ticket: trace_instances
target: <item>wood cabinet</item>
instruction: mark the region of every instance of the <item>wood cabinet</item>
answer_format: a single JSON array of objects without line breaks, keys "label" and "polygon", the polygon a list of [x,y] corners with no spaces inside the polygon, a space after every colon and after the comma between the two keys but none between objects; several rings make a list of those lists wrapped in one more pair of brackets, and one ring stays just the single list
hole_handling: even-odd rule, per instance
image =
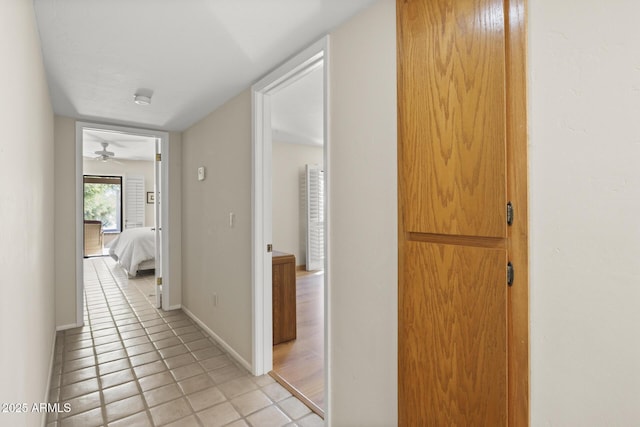
[{"label": "wood cabinet", "polygon": [[506,178],[505,173],[506,151],[505,128],[505,38],[502,0],[451,0],[421,1],[399,1],[399,40],[398,59],[399,133],[403,139],[398,152],[402,167],[399,171],[404,205],[412,208],[401,211],[406,230],[425,233],[505,237]]},{"label": "wood cabinet", "polygon": [[[399,253],[398,408],[400,426],[480,425],[485,426],[528,425],[528,301],[525,58],[525,0],[397,0]],[[507,283],[508,262],[518,274],[511,288]],[[511,201],[515,214],[511,226],[507,220],[507,203]]]},{"label": "wood cabinet", "polygon": [[296,264],[294,255],[275,251],[274,250],[272,258],[272,296],[273,340],[274,345],[291,340],[296,339]]}]

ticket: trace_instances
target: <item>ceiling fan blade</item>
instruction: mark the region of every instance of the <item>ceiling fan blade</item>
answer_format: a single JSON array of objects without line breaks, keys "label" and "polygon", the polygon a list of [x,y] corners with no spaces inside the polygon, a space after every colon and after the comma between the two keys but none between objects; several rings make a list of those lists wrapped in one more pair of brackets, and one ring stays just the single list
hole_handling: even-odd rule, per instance
[{"label": "ceiling fan blade", "polygon": [[115,154],[115,153],[108,151],[95,151],[94,153],[98,155],[103,156],[113,157]]},{"label": "ceiling fan blade", "polygon": [[107,150],[107,148],[109,144],[108,142],[101,142],[102,150],[95,151],[94,153],[100,156],[105,157],[111,157],[115,156],[115,153]]}]

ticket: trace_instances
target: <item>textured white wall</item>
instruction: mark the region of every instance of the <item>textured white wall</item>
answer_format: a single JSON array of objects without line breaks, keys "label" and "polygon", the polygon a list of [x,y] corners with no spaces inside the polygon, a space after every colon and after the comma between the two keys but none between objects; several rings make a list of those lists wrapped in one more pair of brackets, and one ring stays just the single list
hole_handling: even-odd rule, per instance
[{"label": "textured white wall", "polygon": [[[0,3],[0,108],[0,127],[2,134],[0,141],[0,293],[0,336],[2,340],[0,355],[0,403],[23,403],[32,404],[46,401],[55,327],[54,276],[53,242],[54,238],[54,178],[53,145],[54,135],[53,116],[43,64],[32,2],[20,0],[5,0]],[[33,426],[43,425],[44,417],[38,413],[18,414],[0,413],[0,425]]]},{"label": "textured white wall", "polygon": [[395,1],[382,0],[343,25],[331,35],[330,65],[330,155],[327,167],[330,183],[329,283],[330,373],[331,390],[329,415],[332,426],[392,426],[397,424],[397,136]]},{"label": "textured white wall", "polygon": [[75,206],[76,202],[75,131],[75,120],[66,117],[55,116],[55,148],[54,152],[55,168],[55,249],[54,253],[56,269],[55,274],[56,327],[71,327],[77,325],[76,316],[76,232],[75,221],[76,213]]},{"label": "textured white wall", "polygon": [[323,160],[323,147],[273,141],[272,148],[272,211],[273,215],[272,226],[272,239],[275,250],[294,254],[296,258],[296,265],[306,265],[306,227],[305,194],[301,182],[305,175],[305,164],[319,164],[322,168]]},{"label": "textured white wall", "polygon": [[182,304],[182,169],[182,134],[177,132],[169,132],[169,151],[168,188],[171,200],[169,207],[169,216],[170,226],[169,235],[170,243],[169,247],[170,289],[170,293],[171,309]]},{"label": "textured white wall", "polygon": [[[185,131],[182,136],[182,259],[183,305],[237,352],[243,358],[251,364],[251,136],[251,99],[250,90],[246,90]],[[205,166],[207,174],[204,181],[197,181],[197,170],[198,166]],[[229,212],[235,213],[235,227],[229,227]],[[214,308],[212,301],[212,293],[218,294],[218,306]]]},{"label": "textured white wall", "polygon": [[532,426],[640,426],[640,61],[639,2],[632,0],[620,0],[612,2],[536,0],[529,2],[530,81],[529,86],[530,117],[531,353]]}]

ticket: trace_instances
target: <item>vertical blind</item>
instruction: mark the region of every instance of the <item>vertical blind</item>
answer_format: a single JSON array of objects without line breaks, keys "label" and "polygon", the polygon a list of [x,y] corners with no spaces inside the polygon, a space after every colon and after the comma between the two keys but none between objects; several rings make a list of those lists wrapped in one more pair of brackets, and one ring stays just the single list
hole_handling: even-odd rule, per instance
[{"label": "vertical blind", "polygon": [[324,269],[324,171],[317,165],[306,165],[306,183],[307,193],[306,197],[307,205],[307,256],[306,269],[309,271],[320,270]]},{"label": "vertical blind", "polygon": [[125,228],[135,228],[144,226],[145,214],[145,199],[144,176],[125,176]]}]

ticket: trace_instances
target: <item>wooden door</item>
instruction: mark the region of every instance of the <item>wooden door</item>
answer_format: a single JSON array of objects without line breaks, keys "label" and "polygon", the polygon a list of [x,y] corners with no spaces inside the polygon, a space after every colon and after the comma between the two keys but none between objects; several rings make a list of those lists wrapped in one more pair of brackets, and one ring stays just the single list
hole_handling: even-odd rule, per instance
[{"label": "wooden door", "polygon": [[483,248],[409,241],[405,246],[405,260],[410,260],[404,267],[405,280],[403,309],[404,315],[399,337],[400,352],[405,358],[401,364],[399,376],[404,380],[401,385],[403,398],[408,402],[420,402],[404,414],[401,425],[412,426],[424,425],[445,426],[496,426],[505,425],[507,410],[506,287],[504,282],[506,273],[506,250],[498,248]]},{"label": "wooden door", "polygon": [[504,69],[505,63],[504,17],[502,11],[502,0],[400,0],[399,7],[398,91],[401,98],[399,105],[399,132],[403,139],[400,147],[402,196],[404,204],[412,208],[403,210],[403,222],[407,230],[426,233],[505,237],[506,170]]},{"label": "wooden door", "polygon": [[[526,134],[524,0],[397,0],[398,61],[399,264],[399,426],[499,426],[528,424],[528,328]],[[512,288],[507,283],[507,265],[509,261],[519,275]],[[506,203],[511,202],[515,214],[509,226]]]}]

